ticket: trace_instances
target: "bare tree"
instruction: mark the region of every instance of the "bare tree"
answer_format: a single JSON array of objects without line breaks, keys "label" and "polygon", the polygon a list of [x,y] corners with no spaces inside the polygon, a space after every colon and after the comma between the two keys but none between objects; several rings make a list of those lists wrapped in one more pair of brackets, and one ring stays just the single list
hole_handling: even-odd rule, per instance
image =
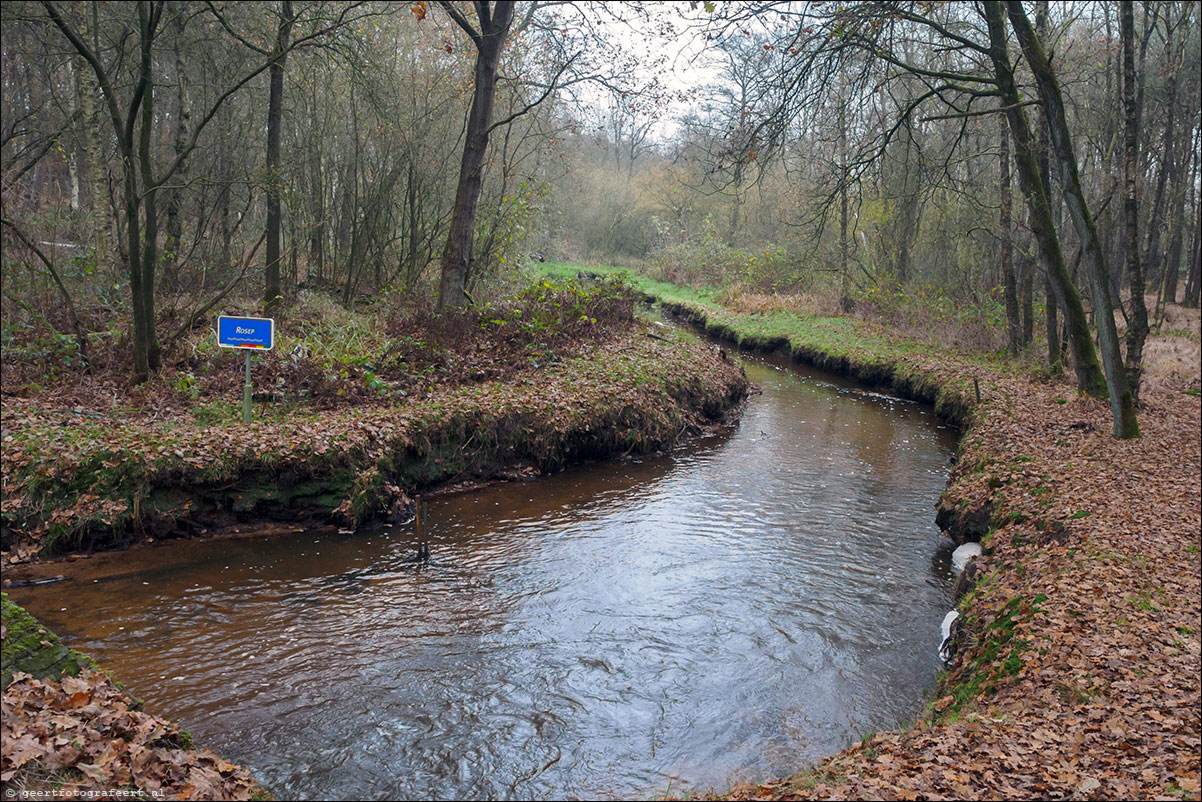
[{"label": "bare tree", "polygon": [[439,308],[459,307],[464,303],[472,250],[476,212],[482,184],[485,155],[488,146],[500,57],[513,20],[514,4],[511,0],[499,0],[494,4],[481,0],[474,3],[478,26],[474,26],[449,0],[440,0],[440,4],[449,17],[465,31],[477,50],[472,105],[469,115],[456,195],[447,240],[442,259],[438,304]]},{"label": "bare tree", "polygon": [[[217,95],[191,129],[184,143],[162,169],[156,168],[154,154],[156,135],[155,89],[159,79],[154,51],[163,30],[163,17],[167,4],[161,0],[139,0],[135,5],[134,26],[137,58],[131,66],[118,59],[104,61],[105,54],[86,42],[75,24],[68,20],[51,1],[43,0],[42,5],[47,17],[92,70],[104,100],[118,149],[122,189],[121,193],[127,261],[132,299],[132,355],[134,379],[144,381],[160,364],[160,348],[156,331],[155,287],[160,257],[159,245],[158,194],[177,175],[197,145],[198,139],[226,102],[273,64],[272,58],[252,64]],[[330,24],[318,26],[306,36],[291,43],[293,47],[323,36],[345,23],[352,6],[347,6]],[[133,82],[126,82],[124,70],[132,69]],[[213,11],[228,31],[223,17]]]},{"label": "bare tree", "polygon": [[[1082,246],[1083,259],[1087,267],[1095,318],[1116,438],[1139,437],[1134,398],[1120,352],[1109,286],[1109,273],[1093,219],[1082,188],[1073,144],[1064,109],[1063,97],[1055,71],[1020,1],[1008,0],[1006,6],[1010,21],[1037,83],[1040,97],[1047,114],[1053,153],[1060,169],[1062,193]],[[994,14],[995,2],[986,2],[986,14]]]}]

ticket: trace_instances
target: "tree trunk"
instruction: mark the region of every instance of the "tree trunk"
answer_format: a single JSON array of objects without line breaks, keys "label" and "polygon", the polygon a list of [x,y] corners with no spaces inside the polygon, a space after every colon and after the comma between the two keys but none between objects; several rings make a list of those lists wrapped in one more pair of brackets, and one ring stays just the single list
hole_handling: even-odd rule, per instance
[{"label": "tree trunk", "polygon": [[404,285],[408,289],[414,286],[420,273],[419,262],[419,231],[420,225],[418,203],[418,191],[416,183],[416,167],[414,159],[410,156],[407,167],[406,204],[408,237],[406,262],[404,272]]},{"label": "tree trunk", "polygon": [[1045,274],[1044,292],[1045,296],[1045,323],[1047,343],[1047,360],[1049,368],[1054,374],[1059,374],[1063,369],[1061,353],[1062,349],[1059,337],[1058,310],[1057,304],[1050,274]]},{"label": "tree trunk", "polygon": [[838,113],[838,150],[839,156],[840,238],[839,242],[840,264],[840,308],[846,313],[851,311],[853,307],[850,291],[848,226],[849,222],[849,207],[847,189],[847,139],[845,106],[841,98]]},{"label": "tree trunk", "polygon": [[[163,278],[167,291],[173,292],[179,289],[178,260],[182,230],[180,209],[183,193],[182,186],[169,190],[165,209],[166,231],[163,253]],[[188,114],[186,108],[186,78],[181,49],[181,41],[187,16],[181,14],[176,21],[177,35],[174,44],[174,60],[176,84],[176,103],[174,119],[173,149],[177,158],[182,154],[186,146]],[[180,167],[178,184],[185,183],[186,167]]]},{"label": "tree trunk", "polygon": [[1122,0],[1119,5],[1122,51],[1122,96],[1124,112],[1124,202],[1127,269],[1130,284],[1132,313],[1127,332],[1126,372],[1132,393],[1138,398],[1143,348],[1148,332],[1148,315],[1144,300],[1145,282],[1139,250],[1138,221],[1139,208],[1137,187],[1139,114],[1135,99],[1134,40],[1133,0]]},{"label": "tree trunk", "polygon": [[313,224],[310,232],[309,261],[307,276],[312,278],[315,274],[319,281],[325,277],[325,189],[321,167],[321,154],[314,145],[310,159],[311,209]]},{"label": "tree trunk", "polygon": [[154,88],[152,58],[152,49],[157,23],[161,15],[161,4],[156,13],[146,9],[145,13],[141,13],[141,4],[139,17],[143,26],[141,72],[146,86],[142,103],[138,148],[138,162],[143,184],[142,208],[144,224],[142,235],[141,279],[142,307],[145,318],[142,330],[145,341],[144,349],[148,371],[157,371],[160,366],[160,348],[157,337],[155,303],[155,287],[159,256],[158,240],[159,232],[157,210],[159,184],[154,180],[151,153],[154,130]]},{"label": "tree trunk", "polygon": [[[85,131],[89,194],[89,215],[96,267],[101,275],[110,276],[115,269],[113,263],[113,232],[110,214],[110,203],[107,168],[104,154],[101,113],[96,101],[97,86],[95,76],[87,69],[81,69],[80,74],[82,88],[81,111]],[[93,50],[99,50],[96,31],[98,23],[97,2],[91,2],[87,13],[82,16],[84,22],[81,32],[84,38],[92,40]]]},{"label": "tree trunk", "polygon": [[[1176,303],[1177,288],[1184,243],[1184,231],[1186,226],[1185,203],[1187,186],[1193,191],[1198,170],[1198,166],[1193,148],[1186,148],[1185,153],[1185,164],[1174,184],[1174,190],[1171,196],[1170,229],[1170,244],[1165,265],[1161,295],[1161,308],[1159,320],[1163,320],[1163,307],[1169,303]],[[1194,136],[1190,130],[1190,142]]]},{"label": "tree trunk", "polygon": [[898,284],[904,284],[908,281],[910,273],[910,254],[919,228],[921,212],[918,184],[921,179],[919,172],[919,165],[912,164],[913,156],[917,149],[914,145],[913,127],[908,118],[902,126],[903,155],[902,160],[902,184],[896,229],[895,273]]},{"label": "tree trunk", "polygon": [[231,191],[230,180],[228,176],[224,178],[218,194],[218,208],[221,257],[221,265],[224,269],[232,263],[232,227],[230,223],[230,197]]},{"label": "tree trunk", "polygon": [[1125,439],[1140,436],[1135,412],[1135,402],[1122,361],[1114,318],[1105,259],[1100,248],[1096,229],[1081,187],[1074,151],[1064,110],[1061,91],[1052,66],[1028,18],[1020,0],[1006,0],[1010,20],[1037,83],[1041,100],[1047,112],[1053,150],[1060,169],[1065,201],[1081,242],[1091,289],[1107,388],[1109,392],[1115,437]]},{"label": "tree trunk", "polygon": [[1028,258],[1019,250],[1018,255],[1020,267],[1017,271],[1019,282],[1019,300],[1022,323],[1021,347],[1025,349],[1033,342],[1034,330],[1034,300],[1033,296],[1034,266]]},{"label": "tree trunk", "polygon": [[[1052,270],[1045,258],[1044,263],[1045,323],[1047,343],[1048,368],[1055,374],[1059,374],[1063,369],[1063,344],[1059,336],[1058,307],[1052,279]],[[1041,108],[1039,112],[1040,132],[1038,147],[1038,170],[1042,183],[1050,198],[1052,190],[1048,151],[1048,140],[1046,115]],[[1046,37],[1048,32],[1050,12],[1048,0],[1038,0],[1036,7],[1036,26],[1038,35],[1042,38]]]},{"label": "tree trunk", "polygon": [[1193,239],[1193,245],[1183,304],[1187,307],[1195,309],[1202,305],[1202,263],[1202,210],[1195,206],[1195,212],[1197,216]]},{"label": "tree trunk", "polygon": [[282,0],[277,38],[272,55],[272,63],[269,69],[269,98],[267,123],[266,186],[266,255],[264,306],[264,315],[271,318],[278,312],[282,303],[282,296],[280,276],[281,206],[280,202],[282,181],[279,171],[284,69],[293,19],[291,0]]},{"label": "tree trunk", "polygon": [[[1176,154],[1176,100],[1179,64],[1169,71],[1166,82],[1167,107],[1160,162],[1160,169],[1157,176],[1148,228],[1148,239],[1145,252],[1145,259],[1148,275],[1159,276],[1159,269],[1163,267],[1163,254],[1160,239],[1161,230],[1164,226],[1163,209],[1165,191],[1169,175],[1178,169]],[[1171,30],[1166,45],[1166,52],[1173,53],[1174,49]],[[1120,5],[1130,5],[1131,0],[1126,0]],[[1124,51],[1124,69],[1126,69],[1126,51]],[[1127,47],[1126,40],[1123,48]],[[1126,13],[1131,13],[1129,8]]]},{"label": "tree trunk", "polygon": [[488,145],[499,61],[513,16],[513,2],[496,2],[490,15],[487,2],[477,2],[481,28],[478,33],[472,32],[477,49],[473,101],[468,121],[462,161],[446,246],[442,257],[438,309],[461,307],[465,302],[474,234],[476,211],[482,184],[484,160]]},{"label": "tree trunk", "polygon": [[1013,264],[1012,215],[1012,199],[1010,165],[1010,138],[1006,121],[1003,115],[1000,119],[1000,150],[999,167],[1000,179],[999,183],[1000,191],[999,203],[1000,211],[1000,269],[1003,282],[1005,305],[1008,325],[1009,349],[1012,354],[1017,354],[1021,349],[1021,324],[1017,285]]},{"label": "tree trunk", "polygon": [[1000,2],[988,2],[983,5],[990,35],[990,55],[1013,138],[1016,164],[1021,189],[1028,204],[1029,220],[1049,269],[1048,274],[1058,303],[1065,314],[1068,340],[1072,354],[1078,389],[1096,397],[1105,397],[1106,386],[1079,294],[1069,275],[1053,220],[1046,188],[1040,175],[1032,136],[1018,92],[1007,50],[1004,11]]}]

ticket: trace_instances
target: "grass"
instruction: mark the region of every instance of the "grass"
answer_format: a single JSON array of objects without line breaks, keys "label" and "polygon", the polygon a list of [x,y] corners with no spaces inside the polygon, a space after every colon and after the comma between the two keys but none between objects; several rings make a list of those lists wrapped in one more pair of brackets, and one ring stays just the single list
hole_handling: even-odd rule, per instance
[{"label": "grass", "polygon": [[[788,303],[759,303],[762,294],[752,293],[752,306],[762,310],[748,314],[739,314],[740,307],[746,305],[739,291],[716,286],[688,287],[655,280],[623,268],[555,262],[538,265],[542,274],[559,279],[574,278],[581,275],[623,276],[641,293],[663,304],[682,306],[705,312],[715,325],[724,327],[741,343],[782,339],[805,344],[835,356],[849,356],[872,353],[882,359],[947,352],[947,344],[897,337],[896,331],[884,329],[857,318],[793,310]],[[1017,371],[1022,369],[1020,365],[996,353],[964,352],[957,355],[990,370]],[[808,309],[821,308],[819,304],[804,296],[795,297]],[[786,302],[795,296],[776,296]]]},{"label": "grass", "polygon": [[[971,371],[979,370],[982,377],[1024,369],[1019,364],[998,358],[996,354],[969,353],[956,355],[970,370],[940,370],[936,366],[946,355],[946,345],[898,337],[897,333],[856,318],[808,314],[776,306],[765,306],[763,312],[751,314],[734,313],[725,304],[732,302],[727,287],[682,287],[650,279],[623,269],[555,262],[539,266],[549,276],[558,278],[594,275],[600,277],[622,275],[643,295],[670,311],[703,327],[708,334],[757,350],[787,350],[797,360],[871,383],[888,386],[905,396],[932,404],[940,416],[959,424],[966,424],[976,393]],[[981,384],[981,391],[987,395],[990,388],[987,380]]]}]

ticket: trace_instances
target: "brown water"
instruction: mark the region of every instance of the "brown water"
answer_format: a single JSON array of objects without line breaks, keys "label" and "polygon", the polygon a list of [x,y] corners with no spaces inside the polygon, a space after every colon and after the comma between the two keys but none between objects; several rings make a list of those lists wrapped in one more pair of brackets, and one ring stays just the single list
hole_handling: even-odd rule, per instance
[{"label": "brown water", "polygon": [[778,362],[753,360],[746,367],[764,393],[751,399],[739,428],[670,457],[586,466],[530,483],[502,485],[428,503],[432,560],[422,567],[403,562],[414,546],[413,527],[384,528],[348,536],[326,531],[233,540],[164,543],[67,565],[65,583],[14,590],[13,596],[75,647],[93,654],[155,712],[180,721],[204,745],[252,769],[280,798],[501,798],[655,796],[783,775],[874,730],[896,727],[918,712],[937,671],[938,628],[948,605],[949,566],[932,518],[955,439],[921,406],[856,389],[850,383]]}]

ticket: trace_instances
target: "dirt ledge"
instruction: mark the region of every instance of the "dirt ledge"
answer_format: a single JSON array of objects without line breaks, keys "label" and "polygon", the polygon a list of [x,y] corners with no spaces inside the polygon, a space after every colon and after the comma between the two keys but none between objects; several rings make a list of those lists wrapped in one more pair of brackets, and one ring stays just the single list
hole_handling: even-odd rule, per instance
[{"label": "dirt ledge", "polygon": [[740,367],[688,338],[653,337],[639,326],[529,377],[457,387],[411,404],[323,412],[239,425],[199,426],[173,418],[150,427],[136,422],[103,421],[81,430],[79,416],[24,400],[4,400],[3,466],[6,491],[2,514],[7,566],[37,558],[123,547],[143,539],[199,535],[242,521],[280,521],[353,527],[377,517],[406,518],[413,494],[436,486],[555,471],[572,464],[617,455],[662,450],[720,420],[745,397],[749,386]]}]

